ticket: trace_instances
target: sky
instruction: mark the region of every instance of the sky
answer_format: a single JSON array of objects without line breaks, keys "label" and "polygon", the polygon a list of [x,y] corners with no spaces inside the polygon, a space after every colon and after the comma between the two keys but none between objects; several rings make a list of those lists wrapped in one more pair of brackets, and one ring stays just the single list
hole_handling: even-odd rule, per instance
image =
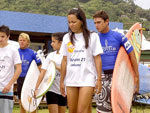
[{"label": "sky", "polygon": [[144,9],[150,9],[150,0],[134,0],[136,5],[137,5],[143,8]]}]

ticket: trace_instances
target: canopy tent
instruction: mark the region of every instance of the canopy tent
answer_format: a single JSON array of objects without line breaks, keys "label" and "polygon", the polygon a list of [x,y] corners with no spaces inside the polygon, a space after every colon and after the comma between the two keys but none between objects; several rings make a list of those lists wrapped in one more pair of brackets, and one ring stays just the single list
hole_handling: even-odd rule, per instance
[{"label": "canopy tent", "polygon": [[143,34],[142,41],[142,46],[141,50],[150,50],[150,41],[147,41],[145,37],[144,36]]},{"label": "canopy tent", "polygon": [[[147,41],[144,35],[142,35],[142,46],[141,50],[150,50],[150,41]],[[128,30],[120,29],[116,28],[116,29],[113,30],[116,31],[117,31],[123,34],[125,34],[129,31]]]},{"label": "canopy tent", "polygon": [[8,40],[8,42],[11,46],[12,45],[18,49],[20,47],[18,42],[12,40]]}]

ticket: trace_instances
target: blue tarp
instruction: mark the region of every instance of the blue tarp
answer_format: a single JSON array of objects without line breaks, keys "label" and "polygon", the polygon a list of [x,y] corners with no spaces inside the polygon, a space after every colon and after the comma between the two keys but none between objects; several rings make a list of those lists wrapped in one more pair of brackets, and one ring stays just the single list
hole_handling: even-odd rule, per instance
[{"label": "blue tarp", "polygon": [[139,68],[140,80],[140,93],[142,94],[148,92],[150,93],[150,68],[142,64],[139,64]]},{"label": "blue tarp", "polygon": [[139,64],[139,69],[140,81],[140,85],[139,94],[140,95],[136,96],[138,98],[133,101],[145,104],[150,104],[150,68],[142,64]]},{"label": "blue tarp", "polygon": [[[60,16],[46,15],[39,14],[25,13],[21,12],[5,11],[0,11],[0,25],[4,25],[2,24],[9,26],[11,30],[20,31],[38,32],[47,33],[61,32],[68,31],[68,24],[67,17]],[[109,25],[111,29],[116,29],[114,28],[123,29],[123,23],[119,22],[110,22]],[[89,30],[96,31],[96,30],[93,19],[87,19],[87,23],[88,27]]]}]

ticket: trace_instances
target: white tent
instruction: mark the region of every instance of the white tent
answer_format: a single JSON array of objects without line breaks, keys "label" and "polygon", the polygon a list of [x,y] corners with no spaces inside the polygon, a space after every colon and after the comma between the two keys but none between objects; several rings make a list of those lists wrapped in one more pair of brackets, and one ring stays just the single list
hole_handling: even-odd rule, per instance
[{"label": "white tent", "polygon": [[142,41],[142,46],[141,50],[150,50],[150,41],[147,41],[145,37],[144,36],[143,34]]},{"label": "white tent", "polygon": [[17,41],[9,40],[8,39],[8,43],[11,45],[12,45],[18,49],[20,46],[18,42]]},{"label": "white tent", "polygon": [[[147,41],[144,35],[142,37],[142,46],[141,50],[150,50],[150,41]],[[125,34],[129,31],[128,30],[120,29],[116,28],[116,29],[113,30],[116,31],[117,31],[123,34]]]}]

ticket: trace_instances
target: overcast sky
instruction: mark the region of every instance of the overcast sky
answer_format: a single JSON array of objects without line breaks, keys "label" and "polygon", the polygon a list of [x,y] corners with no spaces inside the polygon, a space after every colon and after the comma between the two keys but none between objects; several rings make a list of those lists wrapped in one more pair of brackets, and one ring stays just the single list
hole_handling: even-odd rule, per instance
[{"label": "overcast sky", "polygon": [[150,9],[150,0],[135,0],[135,4],[143,8],[144,9]]}]

